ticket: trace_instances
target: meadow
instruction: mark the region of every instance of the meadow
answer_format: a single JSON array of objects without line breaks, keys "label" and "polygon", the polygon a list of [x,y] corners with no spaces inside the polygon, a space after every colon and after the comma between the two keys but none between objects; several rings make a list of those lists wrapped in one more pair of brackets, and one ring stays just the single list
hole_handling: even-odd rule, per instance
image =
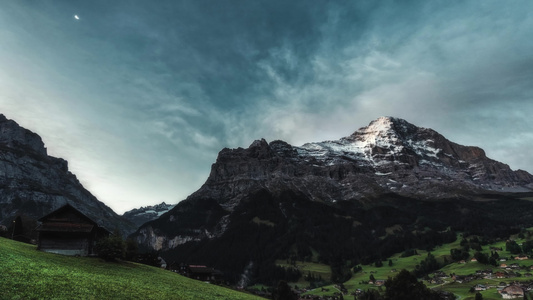
[{"label": "meadow", "polygon": [[41,252],[37,250],[35,246],[21,243],[0,237],[0,299],[244,299],[263,299],[255,296],[226,288],[190,279],[169,271],[136,263],[126,262],[106,262],[97,258],[81,257],[71,257]]},{"label": "meadow", "polygon": [[[352,278],[344,283],[344,285],[350,293],[358,289],[366,290],[371,289],[385,289],[368,283],[371,274],[377,280],[386,280],[390,277],[394,277],[397,273],[403,269],[410,271],[415,270],[416,265],[426,258],[428,252],[423,250],[417,250],[418,255],[406,257],[401,257],[401,253],[397,253],[383,261],[383,266],[377,267],[374,265],[362,265],[362,270],[352,275]],[[451,278],[446,279],[444,284],[431,284],[427,281],[423,281],[427,286],[433,289],[439,289],[454,293],[460,300],[472,300],[476,297],[474,293],[468,291],[477,284],[481,284],[494,287],[482,292],[483,299],[488,300],[503,299],[495,287],[501,282],[510,283],[516,281],[531,281],[533,278],[524,276],[529,270],[518,271],[522,277],[517,277],[501,279],[488,279],[476,280],[466,283],[453,283]],[[478,270],[492,269],[494,273],[501,270],[500,268],[469,261],[463,264],[451,262],[450,250],[456,248],[460,248],[460,236],[455,242],[443,245],[435,248],[431,252],[440,263],[449,262],[439,270],[446,274],[469,275],[474,273]],[[499,253],[500,257],[505,257],[509,258],[505,263],[509,265],[514,263],[518,263],[529,267],[533,265],[533,259],[522,261],[513,260],[515,256],[505,250],[505,241],[501,241],[489,245],[483,246],[483,253],[490,254],[490,247],[497,247],[503,249]],[[326,296],[338,291],[333,284],[323,287],[329,291],[323,291],[321,287],[308,292],[307,294]],[[303,265],[308,265],[315,269],[319,268],[323,274],[327,272],[327,265],[300,263]],[[515,240],[520,244],[526,240],[515,236],[509,238]],[[472,257],[476,251],[470,250],[470,256]],[[392,260],[392,266],[388,265],[388,260]],[[297,283],[304,286],[301,281]]]}]

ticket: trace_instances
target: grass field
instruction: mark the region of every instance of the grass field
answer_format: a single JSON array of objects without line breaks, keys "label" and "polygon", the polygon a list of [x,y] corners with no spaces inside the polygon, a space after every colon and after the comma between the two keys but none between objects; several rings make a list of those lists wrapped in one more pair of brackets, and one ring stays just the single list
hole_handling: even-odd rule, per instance
[{"label": "grass field", "polygon": [[[396,275],[400,270],[405,269],[409,271],[413,271],[416,265],[426,258],[428,252],[421,250],[417,250],[418,255],[402,258],[400,253],[394,255],[382,263],[383,267],[376,267],[373,265],[362,265],[362,271],[353,275],[351,279],[344,283],[344,286],[351,292],[357,289],[365,290],[378,287],[364,282],[369,281],[370,274],[374,276],[376,280],[385,280]],[[514,281],[527,281],[533,278],[523,276],[519,277],[502,279],[484,279],[461,284],[455,283],[450,279],[443,285],[430,285],[426,282],[424,282],[428,287],[452,292],[462,300],[474,300],[475,294],[469,293],[470,288],[478,284],[491,285],[496,286],[500,282],[510,283]],[[473,274],[478,270],[493,269],[494,273],[501,268],[468,261],[466,264],[453,263],[449,263],[440,270],[447,274],[468,275]],[[484,253],[490,254],[490,247],[498,247],[504,250],[499,252],[500,257],[506,257],[511,258],[504,263],[509,265],[515,263],[522,265],[529,266],[533,265],[533,259],[522,261],[514,261],[514,255],[505,250],[505,242],[503,241],[481,247]],[[437,247],[431,252],[439,262],[444,262],[444,258],[451,262],[450,254],[450,250],[456,248],[460,248],[460,236],[455,242]],[[495,299],[503,299],[498,293],[495,287],[481,292],[485,300]],[[332,285],[324,287],[330,291],[324,292],[319,289],[308,292],[308,294],[319,295],[330,295],[337,290]],[[522,243],[525,240],[512,236],[518,243]],[[392,266],[388,266],[389,259],[393,262]],[[527,271],[523,270],[518,272],[524,275]],[[473,256],[475,251],[471,250],[469,255]]]},{"label": "grass field", "polygon": [[275,265],[281,266],[287,268],[297,268],[301,272],[302,276],[298,282],[291,282],[290,285],[292,286],[296,285],[300,287],[305,287],[309,285],[309,282],[304,280],[304,277],[309,274],[311,274],[317,278],[320,277],[325,281],[328,282],[331,280],[331,269],[329,265],[321,264],[317,263],[309,262],[296,261],[294,265],[289,264],[284,260],[277,260]]},{"label": "grass field", "polygon": [[104,262],[97,258],[77,257],[70,257],[40,252],[34,246],[17,242],[0,237],[0,299],[262,299],[262,298],[187,278],[171,272],[148,266],[129,262],[111,263]]}]

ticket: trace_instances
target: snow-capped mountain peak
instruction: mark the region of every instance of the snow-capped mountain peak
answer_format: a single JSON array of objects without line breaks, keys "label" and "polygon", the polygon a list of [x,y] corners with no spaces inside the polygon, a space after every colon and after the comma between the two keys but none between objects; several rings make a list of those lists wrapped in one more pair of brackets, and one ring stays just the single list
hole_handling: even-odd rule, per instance
[{"label": "snow-capped mountain peak", "polygon": [[380,117],[369,124],[368,126],[360,128],[351,135],[335,141],[329,141],[314,143],[308,143],[298,148],[299,154],[326,160],[341,156],[350,158],[360,162],[362,164],[368,163],[374,166],[409,163],[399,157],[414,154],[429,160],[436,159],[438,154],[444,151],[436,145],[436,141],[445,139],[433,130],[417,127],[402,119],[390,117]]},{"label": "snow-capped mountain peak", "polygon": [[[274,210],[278,209],[285,219],[288,208],[300,209],[300,203],[293,202],[299,195],[317,204],[366,205],[386,195],[393,195],[417,199],[437,201],[441,199],[472,198],[485,193],[512,192],[531,192],[533,188],[533,175],[523,171],[513,171],[507,165],[487,158],[483,150],[477,147],[464,146],[451,142],[434,130],[418,127],[401,119],[389,117],[380,117],[346,137],[337,140],[309,143],[296,147],[282,141],[267,143],[264,139],[256,140],[247,148],[226,149],[221,150],[204,185],[175,208],[160,218],[158,224],[150,223],[143,225],[136,234],[138,242],[157,249],[171,249],[190,241],[199,241],[222,236],[229,229],[234,215],[247,216],[248,210],[242,206],[256,207],[254,203],[271,203],[266,194],[283,199]],[[162,226],[173,229],[173,235],[163,234],[159,230]],[[248,222],[262,223],[264,219],[253,219],[246,217]],[[197,220],[205,220],[201,228],[197,226]],[[188,216],[194,211],[194,219]]]},{"label": "snow-capped mountain peak", "polygon": [[[433,130],[416,126],[402,119],[390,117],[380,117],[346,137],[336,140],[308,143],[296,148],[281,140],[268,143],[264,139],[256,140],[246,149],[222,149],[205,184],[185,200],[200,199],[207,202],[194,202],[201,206],[214,200],[218,208],[224,211],[233,211],[250,191],[267,190],[276,193],[288,190],[307,195],[311,200],[321,202],[357,201],[389,193],[410,197],[429,199],[453,198],[478,193],[490,192],[533,191],[533,175],[523,171],[513,171],[507,165],[487,158],[484,151],[477,147],[463,146],[452,142]],[[223,219],[214,227],[195,236],[198,240],[203,236],[217,236],[227,228],[227,222]],[[210,215],[222,212],[215,209]],[[146,232],[146,238],[152,235]],[[169,241],[173,245],[179,242]],[[175,213],[176,208],[168,213]]]},{"label": "snow-capped mountain peak", "polygon": [[123,217],[129,220],[138,226],[139,226],[149,221],[156,219],[173,208],[176,205],[168,204],[164,202],[156,205],[143,207],[131,210],[124,213]]}]

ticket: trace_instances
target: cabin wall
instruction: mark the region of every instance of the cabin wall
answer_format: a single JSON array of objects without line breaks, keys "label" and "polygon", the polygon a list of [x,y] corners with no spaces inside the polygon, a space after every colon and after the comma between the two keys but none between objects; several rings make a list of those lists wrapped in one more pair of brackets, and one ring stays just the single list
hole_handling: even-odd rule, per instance
[{"label": "cabin wall", "polygon": [[39,249],[46,252],[61,254],[66,255],[72,255],[87,256],[91,254],[92,250],[92,239],[88,236],[60,236],[55,234],[51,234],[41,233],[39,241]]}]

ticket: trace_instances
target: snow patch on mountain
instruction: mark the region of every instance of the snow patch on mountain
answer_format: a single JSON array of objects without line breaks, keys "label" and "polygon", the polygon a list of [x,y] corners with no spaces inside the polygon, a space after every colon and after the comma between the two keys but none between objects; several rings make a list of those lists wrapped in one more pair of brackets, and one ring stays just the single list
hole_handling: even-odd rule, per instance
[{"label": "snow patch on mountain", "polygon": [[320,160],[327,160],[336,157],[348,157],[359,162],[362,165],[369,165],[380,166],[390,164],[403,164],[400,160],[393,159],[397,156],[404,154],[409,150],[423,157],[438,158],[437,155],[443,151],[435,147],[433,139],[421,140],[416,140],[409,136],[409,130],[410,124],[403,120],[390,117],[380,117],[374,121],[368,126],[360,129],[350,136],[334,141],[328,141],[312,143],[308,143],[296,148],[299,155],[304,157],[308,156]]},{"label": "snow patch on mountain", "polygon": [[143,207],[139,208],[133,209],[124,213],[123,217],[129,220],[135,224],[135,225],[139,226],[149,221],[154,220],[161,216],[165,213],[172,209],[176,204],[167,204],[164,202],[156,205]]}]

